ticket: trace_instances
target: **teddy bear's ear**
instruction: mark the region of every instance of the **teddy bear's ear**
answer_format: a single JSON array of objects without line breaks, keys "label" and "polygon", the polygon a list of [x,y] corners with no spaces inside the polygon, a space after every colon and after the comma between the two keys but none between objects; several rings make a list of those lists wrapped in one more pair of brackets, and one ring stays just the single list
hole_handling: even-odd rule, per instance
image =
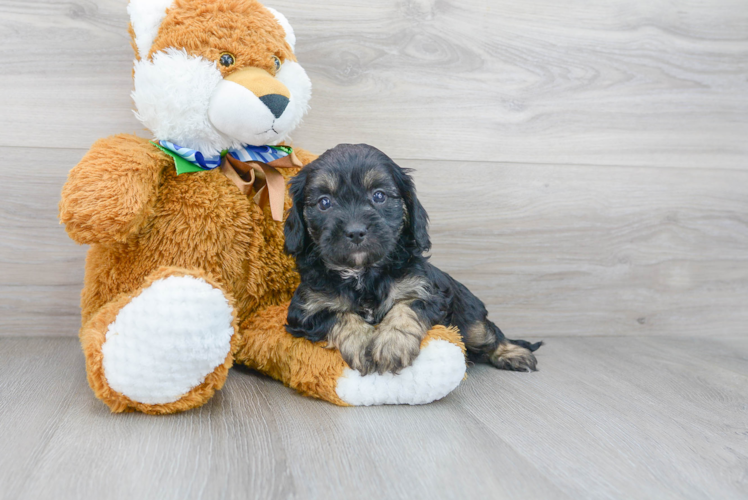
[{"label": "teddy bear's ear", "polygon": [[283,14],[276,10],[270,7],[266,7],[275,17],[284,30],[286,35],[285,37],[286,41],[290,46],[291,50],[295,52],[295,47],[296,39],[294,31],[291,25],[288,20]]},{"label": "teddy bear's ear", "polygon": [[131,0],[127,9],[132,27],[135,34],[135,42],[138,52],[138,56],[142,59],[146,58],[157,35],[162,22],[166,16],[168,8],[171,6],[174,0]]}]

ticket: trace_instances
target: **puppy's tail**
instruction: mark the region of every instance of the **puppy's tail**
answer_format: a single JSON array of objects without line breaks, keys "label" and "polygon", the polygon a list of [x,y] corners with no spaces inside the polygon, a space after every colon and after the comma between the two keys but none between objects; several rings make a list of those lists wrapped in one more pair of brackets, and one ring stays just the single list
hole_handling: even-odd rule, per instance
[{"label": "puppy's tail", "polygon": [[518,340],[506,339],[506,341],[513,344],[518,346],[523,347],[533,352],[537,351],[544,344],[543,340],[535,343],[531,343],[523,340]]}]

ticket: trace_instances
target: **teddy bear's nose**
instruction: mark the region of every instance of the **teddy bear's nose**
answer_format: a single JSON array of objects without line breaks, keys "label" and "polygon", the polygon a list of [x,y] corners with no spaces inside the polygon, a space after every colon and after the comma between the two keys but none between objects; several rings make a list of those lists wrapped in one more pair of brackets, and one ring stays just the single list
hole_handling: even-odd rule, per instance
[{"label": "teddy bear's nose", "polygon": [[247,67],[234,72],[225,77],[225,80],[235,83],[244,87],[255,95],[268,109],[275,117],[276,119],[280,117],[286,109],[289,103],[291,94],[288,88],[282,83],[265,70],[257,67]]},{"label": "teddy bear's nose", "polygon": [[290,102],[288,98],[282,95],[278,94],[270,94],[259,97],[260,101],[271,111],[276,118],[280,118]]}]

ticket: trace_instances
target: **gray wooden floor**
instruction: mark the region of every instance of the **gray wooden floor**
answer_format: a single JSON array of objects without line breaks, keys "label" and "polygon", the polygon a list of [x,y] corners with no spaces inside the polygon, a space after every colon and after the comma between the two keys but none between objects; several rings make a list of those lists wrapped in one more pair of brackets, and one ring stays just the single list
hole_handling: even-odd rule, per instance
[{"label": "gray wooden floor", "polygon": [[0,0],[0,311],[0,498],[347,498],[516,498],[713,499],[748,498],[748,4],[745,0],[564,0],[338,0],[266,0],[287,15],[296,30],[298,57],[315,84],[311,113],[294,137],[295,145],[319,153],[340,142],[367,142],[385,150],[403,166],[415,168],[419,197],[432,217],[433,261],[479,294],[501,327],[514,337],[549,341],[539,354],[541,371],[528,376],[473,366],[468,380],[446,400],[424,407],[341,408],[299,397],[276,382],[234,369],[224,390],[202,409],[175,416],[111,415],[88,389],[77,339],[85,249],[71,242],[57,220],[57,203],[67,174],[97,138],[116,133],[147,134],[132,114],[132,54],[127,33],[126,0]]},{"label": "gray wooden floor", "polygon": [[113,415],[93,396],[86,383],[82,355],[75,339],[0,338],[0,497],[10,499],[146,498],[175,499],[207,498],[377,498],[516,498],[735,499],[748,497],[748,339],[604,338],[562,338],[554,338],[538,353],[542,370],[533,374],[504,373],[482,365],[470,368],[468,379],[445,400],[422,407],[340,408],[296,395],[282,385],[252,372],[234,369],[225,388],[206,407],[162,418],[137,414]]}]

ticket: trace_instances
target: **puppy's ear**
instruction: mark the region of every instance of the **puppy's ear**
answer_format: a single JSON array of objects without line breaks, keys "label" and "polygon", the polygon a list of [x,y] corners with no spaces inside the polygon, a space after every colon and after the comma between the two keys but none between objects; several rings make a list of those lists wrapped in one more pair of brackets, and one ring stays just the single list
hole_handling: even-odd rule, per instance
[{"label": "puppy's ear", "polygon": [[308,175],[308,169],[302,169],[290,182],[289,193],[293,204],[288,213],[284,228],[285,241],[284,248],[285,252],[294,257],[299,257],[308,246],[308,238],[306,225],[303,212],[304,208],[304,193]]},{"label": "puppy's ear", "polygon": [[427,213],[417,198],[415,186],[411,176],[409,174],[410,170],[394,165],[402,177],[402,192],[405,204],[408,214],[407,222],[404,231],[404,235],[410,238],[415,244],[416,248],[422,252],[426,252],[431,249],[431,244],[428,232],[429,217]]}]

